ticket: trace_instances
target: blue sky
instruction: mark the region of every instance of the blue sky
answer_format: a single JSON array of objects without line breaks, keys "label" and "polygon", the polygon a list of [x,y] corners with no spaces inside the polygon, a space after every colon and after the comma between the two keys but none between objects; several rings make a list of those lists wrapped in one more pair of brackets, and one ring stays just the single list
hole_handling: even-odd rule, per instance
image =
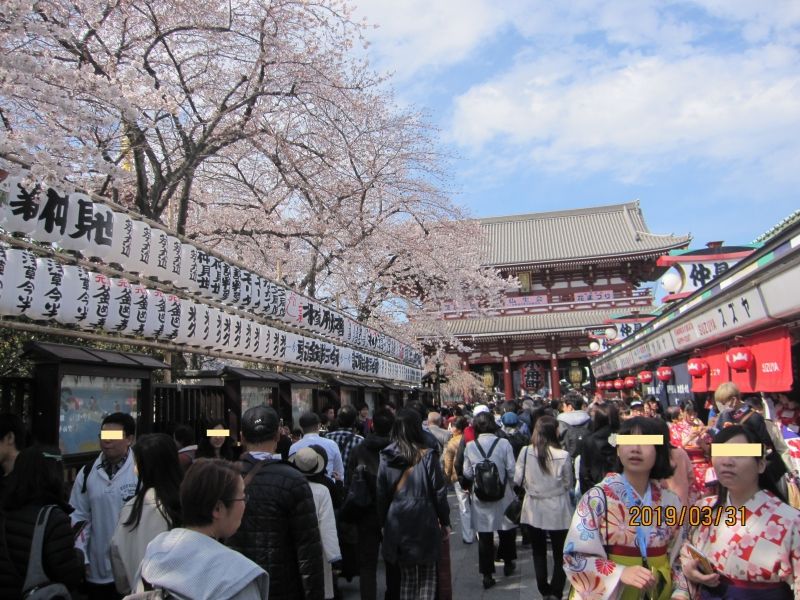
[{"label": "blue sky", "polygon": [[373,68],[390,73],[398,103],[423,110],[440,131],[440,145],[451,157],[448,170],[455,200],[476,216],[555,210],[640,200],[650,230],[656,233],[692,233],[697,248],[712,240],[746,244],[800,206],[800,2],[779,0],[610,0],[505,0],[355,0],[356,16],[379,26],[366,32],[370,45],[366,51]]}]

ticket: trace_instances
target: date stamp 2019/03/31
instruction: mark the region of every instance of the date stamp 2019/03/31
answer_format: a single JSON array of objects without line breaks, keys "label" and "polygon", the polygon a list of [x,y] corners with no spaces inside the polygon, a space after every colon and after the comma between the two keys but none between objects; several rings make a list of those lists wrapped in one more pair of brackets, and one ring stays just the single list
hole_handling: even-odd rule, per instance
[{"label": "date stamp 2019/03/31", "polygon": [[681,527],[686,524],[691,527],[704,526],[717,526],[723,523],[727,526],[731,527],[739,523],[746,525],[746,512],[745,507],[726,506],[714,508],[710,506],[692,506],[688,507],[662,506],[653,507],[645,505],[638,506],[634,505],[629,509],[629,525],[649,527],[654,526]]}]

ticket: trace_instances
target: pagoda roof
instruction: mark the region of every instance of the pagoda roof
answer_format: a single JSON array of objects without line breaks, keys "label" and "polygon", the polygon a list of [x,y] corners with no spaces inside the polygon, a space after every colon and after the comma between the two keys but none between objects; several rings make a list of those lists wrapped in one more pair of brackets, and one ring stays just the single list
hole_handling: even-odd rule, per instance
[{"label": "pagoda roof", "polygon": [[629,203],[599,206],[561,211],[524,214],[479,219],[485,236],[482,251],[484,265],[495,267],[590,262],[613,257],[625,257],[635,255],[661,255],[673,249],[688,246],[692,235],[652,234],[645,223],[639,201]]},{"label": "pagoda roof", "polygon": [[611,319],[619,314],[620,309],[617,307],[608,309],[556,311],[551,312],[481,318],[454,319],[445,321],[452,335],[459,337],[472,336],[481,337],[489,337],[546,334],[607,327],[606,321]]}]

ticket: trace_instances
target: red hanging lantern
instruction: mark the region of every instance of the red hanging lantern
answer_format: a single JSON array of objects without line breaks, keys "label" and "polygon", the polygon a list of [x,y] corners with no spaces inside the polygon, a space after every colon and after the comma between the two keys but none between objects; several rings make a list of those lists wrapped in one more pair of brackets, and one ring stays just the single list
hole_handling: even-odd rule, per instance
[{"label": "red hanging lantern", "polygon": [[597,380],[596,383],[596,388],[599,390],[604,390],[605,388],[605,382],[601,380]]},{"label": "red hanging lantern", "polygon": [[652,371],[646,370],[640,372],[637,376],[639,381],[644,384],[650,384],[653,379],[653,375]]},{"label": "red hanging lantern", "polygon": [[730,368],[731,368],[738,372],[748,371],[754,363],[754,357],[750,347],[738,346],[729,349],[726,353],[726,361]]},{"label": "red hanging lantern", "polygon": [[661,366],[656,370],[656,375],[659,381],[663,382],[667,382],[671,380],[673,376],[673,371],[671,367],[665,366]]},{"label": "red hanging lantern", "polygon": [[613,384],[615,390],[622,390],[624,386],[624,380],[620,378],[616,379],[615,379]]},{"label": "red hanging lantern", "polygon": [[695,378],[700,378],[705,376],[709,371],[709,366],[706,360],[696,358],[692,358],[687,363],[687,370],[690,375]]},{"label": "red hanging lantern", "polygon": [[637,378],[633,376],[627,376],[624,380],[624,385],[625,389],[631,389],[636,387],[637,383]]}]

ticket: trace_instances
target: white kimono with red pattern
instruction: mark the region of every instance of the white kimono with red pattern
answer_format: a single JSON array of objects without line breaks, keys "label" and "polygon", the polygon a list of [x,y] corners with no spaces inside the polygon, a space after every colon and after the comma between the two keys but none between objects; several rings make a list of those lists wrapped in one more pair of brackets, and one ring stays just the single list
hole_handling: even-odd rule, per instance
[{"label": "white kimono with red pattern", "polygon": [[[758,583],[775,583],[786,582],[792,588],[795,600],[800,600],[800,512],[782,501],[770,492],[761,489],[745,505],[745,523],[741,523],[741,509],[736,510],[739,516],[733,526],[726,523],[725,511],[718,525],[696,527],[689,536],[689,542],[695,546],[709,559],[715,570],[729,579]],[[681,562],[684,570],[691,559],[685,544],[681,551]],[[698,505],[713,507],[717,496],[702,498]],[[681,598],[690,598],[687,594]]]}]

